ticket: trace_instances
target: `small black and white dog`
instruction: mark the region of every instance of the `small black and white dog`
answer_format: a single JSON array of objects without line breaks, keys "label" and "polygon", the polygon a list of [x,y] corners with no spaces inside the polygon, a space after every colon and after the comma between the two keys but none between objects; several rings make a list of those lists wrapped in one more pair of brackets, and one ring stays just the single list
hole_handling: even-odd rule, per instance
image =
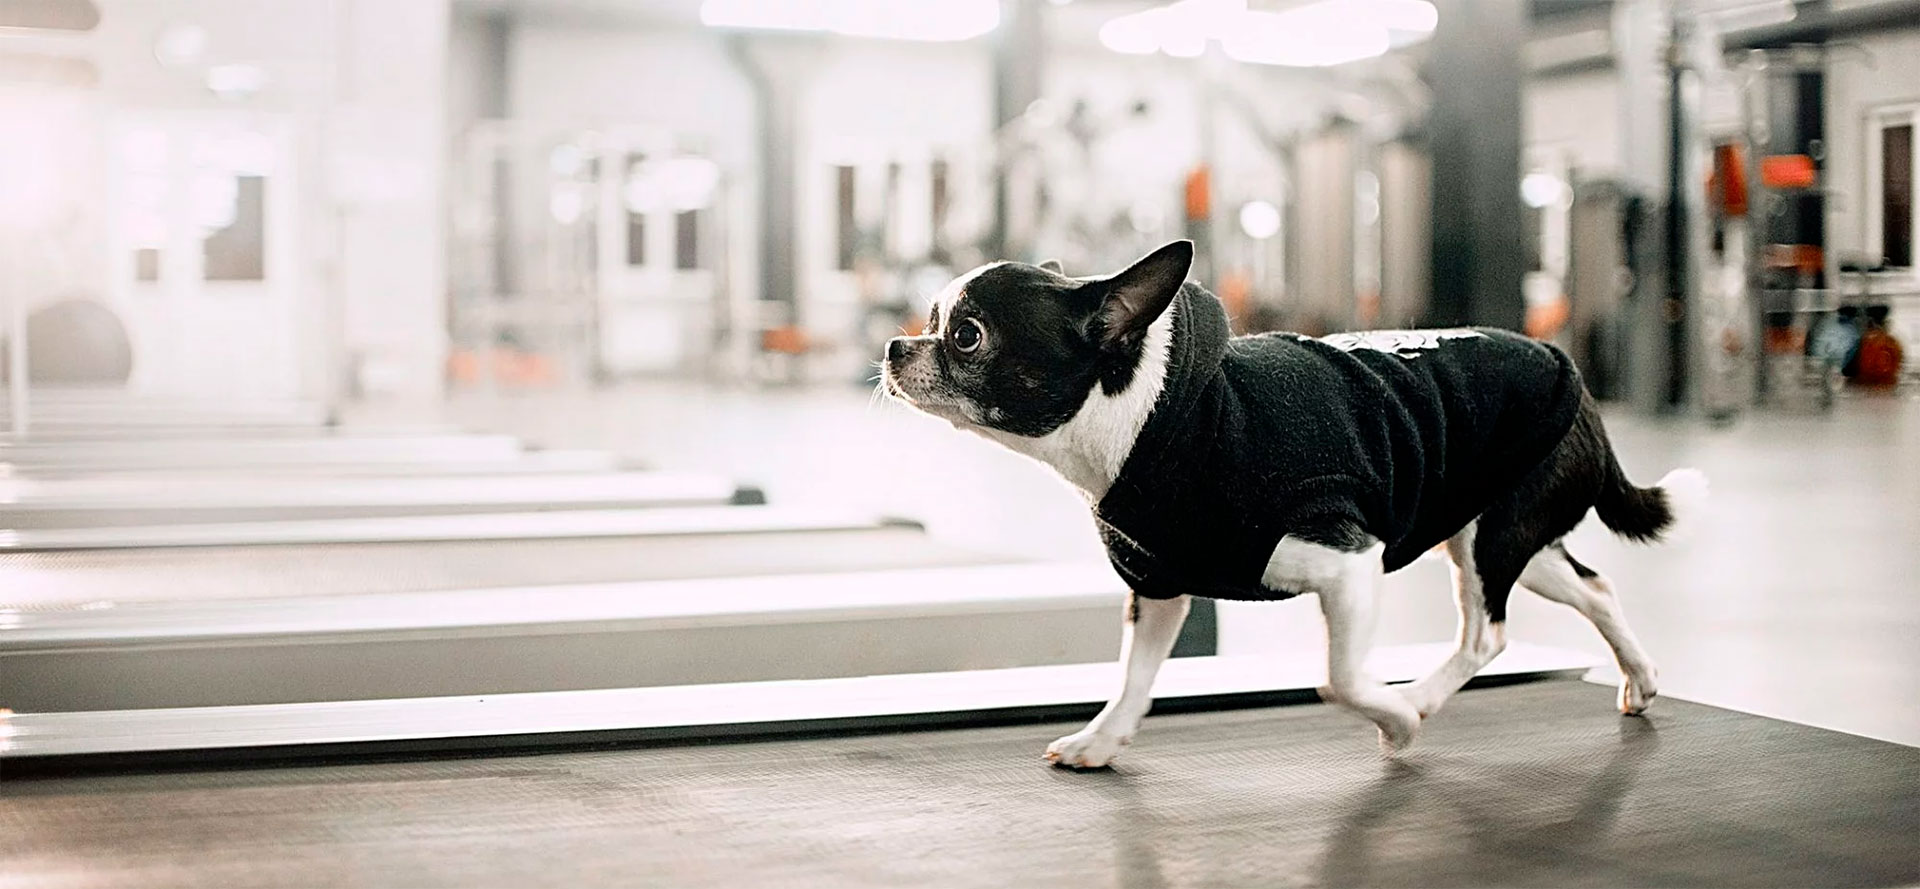
[{"label": "small black and white dog", "polygon": [[[1133,589],[1123,643],[1124,688],[1086,728],[1049,745],[1047,759],[1069,767],[1104,767],[1131,739],[1150,705],[1150,688],[1186,617],[1191,596],[1266,601],[1317,592],[1329,633],[1329,683],[1320,694],[1374,722],[1389,753],[1411,744],[1419,725],[1505,647],[1506,602],[1515,583],[1587,616],[1610,645],[1624,677],[1618,704],[1625,713],[1640,713],[1656,693],[1656,670],[1627,626],[1610,583],[1569,554],[1561,541],[1592,508],[1615,533],[1634,540],[1657,540],[1707,494],[1704,475],[1677,469],[1652,489],[1632,486],[1618,465],[1593,404],[1567,356],[1550,346],[1494,329],[1371,332],[1313,339],[1291,333],[1230,337],[1224,308],[1212,294],[1187,281],[1192,243],[1176,240],[1110,277],[1068,278],[1056,264],[994,263],[966,273],[942,291],[925,333],[889,341],[882,378],[891,397],[1046,463],[1086,494],[1115,569]],[[1364,673],[1381,578],[1443,542],[1455,567],[1459,648],[1434,673],[1411,685],[1390,687]]]}]

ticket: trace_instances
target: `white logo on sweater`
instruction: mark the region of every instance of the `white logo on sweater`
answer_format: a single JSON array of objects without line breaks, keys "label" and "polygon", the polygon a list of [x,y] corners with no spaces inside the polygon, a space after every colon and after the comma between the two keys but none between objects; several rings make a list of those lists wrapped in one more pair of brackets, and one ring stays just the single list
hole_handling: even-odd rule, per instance
[{"label": "white logo on sweater", "polygon": [[1416,358],[1425,350],[1435,349],[1445,340],[1485,337],[1481,332],[1465,329],[1434,329],[1430,330],[1390,330],[1335,334],[1321,337],[1320,341],[1344,351],[1367,349],[1390,353],[1402,358]]}]

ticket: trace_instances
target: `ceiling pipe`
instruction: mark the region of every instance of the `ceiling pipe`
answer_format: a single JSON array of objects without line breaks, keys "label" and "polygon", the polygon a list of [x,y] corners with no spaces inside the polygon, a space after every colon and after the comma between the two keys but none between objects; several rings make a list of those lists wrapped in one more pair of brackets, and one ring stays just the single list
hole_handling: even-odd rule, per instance
[{"label": "ceiling pipe", "polygon": [[1887,0],[1883,2],[1840,9],[1802,7],[1795,18],[1785,22],[1725,32],[1721,37],[1724,50],[1779,48],[1795,44],[1828,42],[1833,39],[1887,30],[1920,29],[1920,0]]}]

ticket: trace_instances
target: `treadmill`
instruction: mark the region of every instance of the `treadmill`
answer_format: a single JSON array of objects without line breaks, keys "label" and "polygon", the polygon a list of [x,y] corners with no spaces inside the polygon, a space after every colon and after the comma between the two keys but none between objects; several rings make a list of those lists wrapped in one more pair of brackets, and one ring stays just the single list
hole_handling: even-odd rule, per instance
[{"label": "treadmill", "polygon": [[599,472],[572,474],[472,474],[382,478],[317,476],[278,478],[260,476],[183,478],[157,473],[140,478],[0,479],[0,526],[11,530],[82,529],[152,525],[246,523],[261,521],[593,509],[621,509],[763,503],[760,491],[718,476],[660,472]]},{"label": "treadmill", "polygon": [[227,436],[44,441],[39,439],[0,444],[0,464],[10,465],[15,473],[31,474],[46,471],[74,473],[101,470],[185,470],[224,467],[274,468],[284,466],[343,465],[438,462],[497,461],[515,458],[525,452],[521,440],[509,435],[448,434],[363,436],[344,433],[322,437],[274,436],[259,437]]},{"label": "treadmill", "polygon": [[[567,887],[629,882],[687,887],[790,886],[1751,886],[1858,887],[1920,884],[1914,801],[1920,798],[1920,749],[1664,698],[1648,719],[1622,718],[1610,708],[1611,689],[1563,679],[1467,690],[1455,698],[1402,760],[1382,761],[1365,724],[1325,704],[1206,710],[1168,697],[1112,769],[1077,774],[1046,767],[1038,755],[1049,739],[1074,730],[1096,705],[971,717],[940,729],[907,731],[874,718],[757,740],[745,732],[688,743],[574,731],[535,747],[454,746],[353,758],[350,745],[291,760],[225,760],[206,751],[157,771],[127,759],[3,760],[9,826],[16,843],[8,874],[24,882],[139,888],[157,885],[355,885]],[[141,713],[120,719],[127,729],[162,738],[180,723]],[[17,716],[15,740],[33,747],[62,725]]]}]

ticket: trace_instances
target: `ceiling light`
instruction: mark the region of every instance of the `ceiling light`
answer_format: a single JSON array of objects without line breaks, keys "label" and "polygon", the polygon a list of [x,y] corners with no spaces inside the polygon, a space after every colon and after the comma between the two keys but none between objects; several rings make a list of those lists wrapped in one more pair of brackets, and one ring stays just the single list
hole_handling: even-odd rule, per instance
[{"label": "ceiling light", "polygon": [[1272,237],[1279,232],[1282,221],[1280,212],[1274,204],[1263,200],[1253,200],[1243,205],[1239,212],[1239,223],[1244,233],[1256,240],[1264,240]]},{"label": "ceiling light", "polygon": [[1160,19],[1164,14],[1164,9],[1151,9],[1117,17],[1105,23],[1099,31],[1099,39],[1108,49],[1125,54],[1150,54],[1156,52],[1160,46],[1157,28]]},{"label": "ceiling light", "polygon": [[207,68],[205,80],[208,89],[223,99],[243,99],[255,95],[266,86],[267,75],[264,69],[257,65],[247,64],[225,64]]},{"label": "ceiling light", "polygon": [[1203,55],[1210,40],[1218,40],[1229,57],[1245,62],[1306,67],[1331,66],[1379,56],[1393,48],[1426,39],[1437,25],[1438,11],[1428,0],[1320,0],[1277,12],[1249,11],[1244,0],[1179,0],[1173,4],[1114,18],[1101,27],[1100,39],[1110,50],[1141,55],[1157,50],[1180,58]]},{"label": "ceiling light", "polygon": [[965,40],[991,32],[1000,23],[998,0],[942,0],[936,4],[911,0],[744,0],[703,0],[700,12],[702,22],[711,27],[826,32],[848,36],[915,41],[944,42]]},{"label": "ceiling light", "polygon": [[1345,0],[1327,0],[1278,13],[1249,13],[1234,32],[1222,38],[1223,49],[1230,58],[1245,62],[1301,67],[1325,67],[1381,56],[1390,49],[1390,34],[1376,22],[1354,14],[1354,4]]}]

